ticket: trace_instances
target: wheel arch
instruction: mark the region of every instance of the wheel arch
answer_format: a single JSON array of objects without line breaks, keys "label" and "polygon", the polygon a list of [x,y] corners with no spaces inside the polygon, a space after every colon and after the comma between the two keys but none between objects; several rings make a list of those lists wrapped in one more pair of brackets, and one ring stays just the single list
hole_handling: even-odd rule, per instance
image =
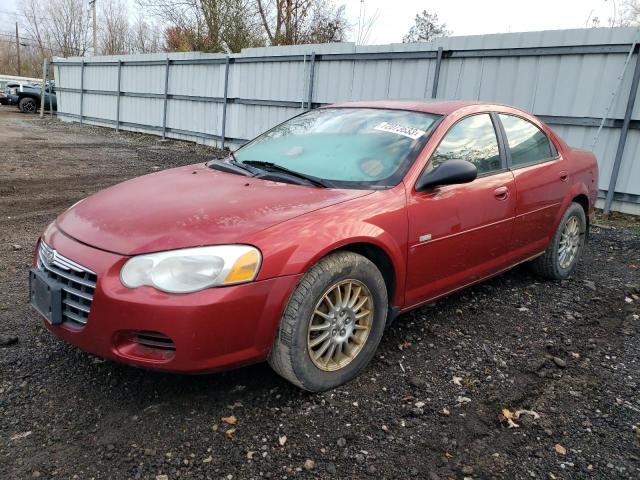
[{"label": "wheel arch", "polygon": [[357,242],[345,245],[333,251],[348,251],[359,254],[373,262],[380,271],[384,279],[387,288],[387,292],[390,304],[395,297],[397,285],[396,276],[393,263],[390,256],[386,253],[384,249],[372,243],[362,242]]},{"label": "wheel arch", "polygon": [[35,94],[28,92],[30,93],[19,93],[18,96],[18,101],[19,101],[24,98],[31,98],[37,101],[39,100],[39,95]]},{"label": "wheel arch", "polygon": [[346,241],[331,246],[320,252],[310,260],[303,271],[308,271],[312,266],[327,256],[340,251],[348,251],[359,254],[372,261],[380,271],[384,279],[386,285],[389,302],[390,318],[392,318],[404,303],[404,272],[400,252],[390,251],[387,245],[377,242],[371,238],[353,238]]},{"label": "wheel arch", "polygon": [[572,202],[578,203],[584,210],[587,221],[587,232],[588,234],[589,222],[589,193],[587,187],[582,183],[575,183],[571,188],[565,197],[564,201],[559,209],[553,225],[553,227],[549,235],[548,241],[551,241],[556,231],[565,212]]}]

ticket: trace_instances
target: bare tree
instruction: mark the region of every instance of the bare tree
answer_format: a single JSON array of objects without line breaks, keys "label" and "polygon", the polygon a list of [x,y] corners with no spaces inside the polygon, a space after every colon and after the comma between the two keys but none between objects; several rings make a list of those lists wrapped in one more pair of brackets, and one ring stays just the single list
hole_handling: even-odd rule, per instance
[{"label": "bare tree", "polygon": [[416,15],[414,23],[407,34],[403,39],[403,43],[427,42],[435,38],[450,35],[449,31],[444,23],[440,24],[437,14],[432,14],[423,9],[422,13]]},{"label": "bare tree", "polygon": [[622,3],[622,9],[619,19],[616,19],[616,25],[623,26],[640,26],[640,0],[627,0]]},{"label": "bare tree", "polygon": [[22,15],[26,20],[23,25],[30,37],[34,39],[40,50],[42,57],[46,56],[45,45],[48,41],[46,27],[39,22],[38,19],[41,15],[39,10],[41,7],[41,2],[38,0],[24,0],[21,4],[21,11]]},{"label": "bare tree", "polygon": [[36,42],[43,53],[47,50],[46,44],[58,54],[64,56],[84,55],[88,49],[89,41],[89,19],[82,0],[25,0],[21,5],[21,13],[25,20],[25,29]]},{"label": "bare tree", "polygon": [[153,53],[165,50],[164,39],[164,34],[158,25],[147,21],[141,16],[138,17],[129,28],[129,49],[131,53]]},{"label": "bare tree", "polygon": [[311,43],[320,43],[342,41],[350,27],[345,15],[344,5],[337,7],[332,0],[256,0],[257,7],[264,30],[271,45],[289,45]]},{"label": "bare tree", "polygon": [[357,31],[356,42],[359,45],[364,45],[368,43],[373,27],[380,17],[380,10],[376,9],[371,15],[368,14],[366,8],[365,0],[361,0]]},{"label": "bare tree", "polygon": [[120,0],[104,0],[100,3],[99,30],[99,39],[100,53],[104,55],[112,55],[129,53],[130,47],[130,27],[128,17],[128,10],[125,4]]},{"label": "bare tree", "polygon": [[214,52],[234,52],[246,47],[254,46],[263,43],[259,29],[259,24],[252,0],[137,0],[141,7],[159,19],[166,27],[167,45],[168,49],[175,49],[177,45],[182,50],[198,50]]}]

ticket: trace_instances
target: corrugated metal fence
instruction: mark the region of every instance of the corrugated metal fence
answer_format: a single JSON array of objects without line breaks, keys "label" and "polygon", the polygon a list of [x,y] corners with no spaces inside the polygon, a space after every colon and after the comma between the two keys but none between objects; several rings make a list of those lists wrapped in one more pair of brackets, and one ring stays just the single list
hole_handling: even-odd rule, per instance
[{"label": "corrugated metal fence", "polygon": [[568,30],[442,38],[430,43],[356,47],[352,44],[312,45],[247,49],[237,55],[186,53],[55,59],[54,69],[58,94],[58,115],[63,119],[224,146],[238,145],[303,110],[338,101],[369,99],[476,99],[511,104],[534,113],[551,125],[569,144],[595,151],[601,165],[600,194],[604,200],[609,190],[614,210],[640,213],[640,102],[635,102],[640,71],[637,46],[638,28]]}]

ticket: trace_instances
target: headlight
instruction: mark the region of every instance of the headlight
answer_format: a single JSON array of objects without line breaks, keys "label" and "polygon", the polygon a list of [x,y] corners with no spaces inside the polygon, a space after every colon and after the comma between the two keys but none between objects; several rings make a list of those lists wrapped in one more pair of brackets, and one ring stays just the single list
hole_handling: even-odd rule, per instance
[{"label": "headlight", "polygon": [[123,284],[129,288],[136,288],[142,286],[151,286],[159,290],[171,293],[189,293],[216,286],[230,285],[249,282],[255,279],[259,270],[261,262],[261,254],[256,248],[246,245],[228,245],[191,248],[136,256],[127,261],[121,270],[120,277]]}]

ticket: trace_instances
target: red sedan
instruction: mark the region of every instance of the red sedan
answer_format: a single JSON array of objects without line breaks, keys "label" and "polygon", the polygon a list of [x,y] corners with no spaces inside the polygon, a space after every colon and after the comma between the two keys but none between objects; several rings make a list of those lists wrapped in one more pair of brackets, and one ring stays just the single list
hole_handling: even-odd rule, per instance
[{"label": "red sedan", "polygon": [[304,113],[261,135],[225,159],[154,173],[111,187],[75,204],[46,229],[37,246],[35,263],[30,275],[31,301],[55,335],[93,354],[137,366],[176,372],[209,372],[267,360],[275,371],[298,386],[311,391],[327,390],[351,379],[371,361],[386,326],[395,316],[527,261],[544,277],[563,280],[573,273],[583,248],[596,198],[598,169],[593,154],[568,147],[550,128],[531,115],[509,106],[464,102],[357,102],[330,106]]}]

